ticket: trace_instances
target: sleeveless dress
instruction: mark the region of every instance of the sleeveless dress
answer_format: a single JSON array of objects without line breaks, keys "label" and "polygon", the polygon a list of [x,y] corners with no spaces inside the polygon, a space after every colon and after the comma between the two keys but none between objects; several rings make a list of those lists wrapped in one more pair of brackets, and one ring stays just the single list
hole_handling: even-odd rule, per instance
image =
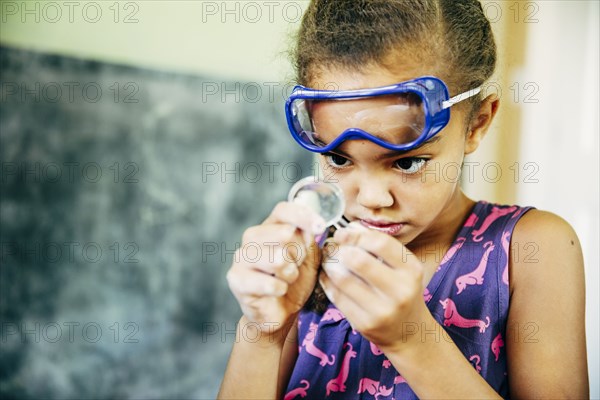
[{"label": "sleeveless dress", "polygon": [[[482,377],[504,398],[509,396],[505,346],[504,342],[509,304],[508,252],[511,236],[515,225],[521,216],[532,207],[507,206],[480,201],[475,205],[424,291],[424,300],[435,319],[443,328],[413,327],[425,340],[452,340]],[[298,321],[299,354],[283,399],[418,399],[416,395],[382,352],[373,344],[353,330],[343,314],[330,302],[323,315],[302,309]]]}]

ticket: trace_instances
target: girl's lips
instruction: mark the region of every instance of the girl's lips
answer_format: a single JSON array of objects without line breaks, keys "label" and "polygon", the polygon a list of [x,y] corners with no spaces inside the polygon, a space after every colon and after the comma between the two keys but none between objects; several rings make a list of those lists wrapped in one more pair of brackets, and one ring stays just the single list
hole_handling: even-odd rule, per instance
[{"label": "girl's lips", "polygon": [[370,229],[376,230],[387,234],[393,236],[397,235],[401,230],[404,224],[400,223],[394,223],[382,221],[360,220],[360,223],[364,226]]}]

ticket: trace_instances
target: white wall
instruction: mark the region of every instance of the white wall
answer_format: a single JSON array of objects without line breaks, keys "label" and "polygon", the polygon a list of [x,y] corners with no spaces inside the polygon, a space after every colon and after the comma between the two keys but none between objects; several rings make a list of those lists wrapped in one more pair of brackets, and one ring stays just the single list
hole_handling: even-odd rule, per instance
[{"label": "white wall", "polygon": [[22,1],[0,0],[0,43],[15,46],[105,61],[250,81],[285,81],[290,70],[288,60],[282,52],[286,50],[288,35],[299,23],[308,1],[175,1],[163,0],[129,1],[109,1],[77,1],[75,6],[64,5],[70,2]]},{"label": "white wall", "polygon": [[598,315],[599,305],[599,259],[598,255],[600,210],[599,201],[599,108],[599,45],[599,3],[595,1],[585,1],[555,2],[539,2],[539,23],[531,25],[527,43],[527,65],[516,79],[536,81],[540,88],[539,103],[526,104],[522,121],[521,150],[519,158],[522,163],[534,161],[540,170],[536,175],[540,183],[522,184],[518,186],[517,201],[523,204],[530,204],[559,214],[573,225],[579,236],[583,247],[586,270],[587,292],[587,329],[591,398],[600,398],[599,381],[600,376],[598,339],[600,335]]}]

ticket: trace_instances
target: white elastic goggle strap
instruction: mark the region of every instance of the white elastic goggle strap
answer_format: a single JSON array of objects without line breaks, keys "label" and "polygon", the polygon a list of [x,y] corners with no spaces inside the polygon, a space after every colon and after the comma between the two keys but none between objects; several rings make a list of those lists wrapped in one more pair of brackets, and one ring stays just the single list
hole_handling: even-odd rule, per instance
[{"label": "white elastic goggle strap", "polygon": [[442,101],[442,109],[445,109],[450,107],[454,105],[455,104],[474,96],[480,93],[481,89],[481,87],[477,87],[479,88],[472,89],[470,90],[455,96],[446,101]]}]

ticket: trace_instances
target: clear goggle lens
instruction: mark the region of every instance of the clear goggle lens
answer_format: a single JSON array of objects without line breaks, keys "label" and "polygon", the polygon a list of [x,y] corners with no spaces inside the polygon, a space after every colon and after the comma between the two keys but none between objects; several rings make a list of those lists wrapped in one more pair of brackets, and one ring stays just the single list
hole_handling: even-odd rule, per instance
[{"label": "clear goggle lens", "polygon": [[322,147],[331,142],[348,129],[357,128],[376,136],[393,145],[400,145],[413,142],[423,134],[426,122],[424,103],[418,94],[409,92],[368,98],[324,100],[297,99],[292,102],[291,107],[296,135],[305,143]]}]

